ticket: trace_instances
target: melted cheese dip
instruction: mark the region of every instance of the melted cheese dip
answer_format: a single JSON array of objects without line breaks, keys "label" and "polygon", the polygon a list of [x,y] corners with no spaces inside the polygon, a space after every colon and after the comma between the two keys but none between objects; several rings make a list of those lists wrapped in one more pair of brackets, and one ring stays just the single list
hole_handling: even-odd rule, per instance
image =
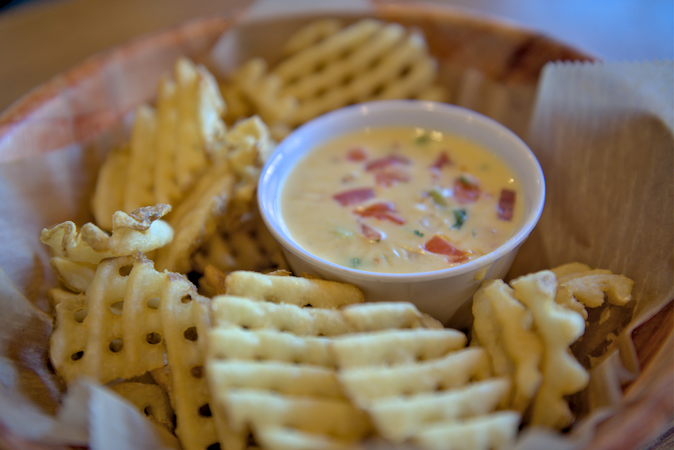
[{"label": "melted cheese dip", "polygon": [[366,271],[389,273],[409,273],[441,270],[476,259],[494,250],[508,240],[518,230],[523,214],[523,190],[510,168],[493,153],[462,137],[420,128],[370,128],[333,140],[312,151],[295,166],[284,185],[281,198],[282,214],[290,234],[302,248],[323,259],[341,265]]}]

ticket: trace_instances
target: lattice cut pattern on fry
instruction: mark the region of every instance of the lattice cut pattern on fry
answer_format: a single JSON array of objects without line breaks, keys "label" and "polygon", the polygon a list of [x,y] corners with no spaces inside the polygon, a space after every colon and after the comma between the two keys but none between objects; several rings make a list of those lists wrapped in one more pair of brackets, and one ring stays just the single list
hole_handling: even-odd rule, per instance
[{"label": "lattice cut pattern on fry", "polygon": [[80,376],[87,375],[105,383],[118,378],[129,379],[165,365],[165,348],[157,306],[161,287],[166,276],[155,271],[151,262],[138,253],[135,257],[123,257],[107,259],[100,263],[92,281],[83,294],[62,298],[55,306],[55,328],[50,338],[50,356],[53,366],[67,383]]},{"label": "lattice cut pattern on fry", "polygon": [[[426,439],[426,434],[435,429],[456,429],[465,434],[465,439],[478,443],[475,449],[505,448],[513,442],[518,430],[520,413],[511,412],[516,419],[501,431],[482,425],[472,428],[466,425],[470,421],[489,420],[496,416],[495,410],[508,394],[509,382],[506,378],[490,379],[490,369],[486,351],[478,347],[464,348],[466,337],[456,330],[416,329],[347,335],[334,339],[331,348],[338,364],[338,378],[348,397],[369,415],[378,433],[392,443],[402,443],[410,440],[422,448],[434,448],[433,439]],[[502,443],[496,439],[508,437]]]},{"label": "lattice cut pattern on fry", "polygon": [[535,330],[531,311],[516,299],[514,290],[500,280],[487,280],[473,296],[473,314],[474,318],[473,337],[478,344],[486,349],[490,357],[494,375],[512,378],[512,389],[507,402],[509,407],[522,413],[526,411],[538,390],[543,379],[539,366],[543,356],[543,343]]},{"label": "lattice cut pattern on fry", "polygon": [[209,299],[199,296],[196,291],[196,287],[183,276],[175,273],[168,273],[168,282],[162,286],[160,314],[167,351],[167,360],[171,373],[171,384],[170,399],[177,416],[176,433],[184,450],[204,450],[219,442],[211,410],[211,398],[204,373],[205,368],[204,354],[199,344],[200,334],[198,330],[207,328]]},{"label": "lattice cut pattern on fry", "polygon": [[136,406],[138,410],[156,424],[166,428],[170,431],[174,429],[173,422],[174,413],[168,398],[165,392],[158,385],[135,382],[122,382],[111,387],[112,390]]},{"label": "lattice cut pattern on fry", "polygon": [[542,271],[515,279],[510,283],[514,290],[519,301],[531,310],[537,331],[544,345],[544,353],[541,367],[543,380],[534,400],[532,407],[530,420],[532,424],[561,429],[569,425],[574,419],[564,396],[578,392],[586,387],[589,380],[589,374],[578,362],[569,351],[569,346],[579,338],[585,330],[585,322],[580,314],[564,307],[555,302],[557,282],[555,275],[550,271]]},{"label": "lattice cut pattern on fry", "polygon": [[[274,129],[280,125],[291,128],[323,113],[353,103],[380,99],[413,98],[441,101],[445,99],[445,91],[435,84],[436,64],[429,54],[424,37],[418,32],[394,23],[386,23],[373,19],[364,19],[347,26],[333,20],[314,22],[299,30],[287,41],[285,58],[268,72],[264,60],[252,59],[232,75],[230,83],[223,88],[227,99],[229,94],[237,105],[253,105],[252,110]],[[243,107],[241,112],[250,113],[250,109]]]},{"label": "lattice cut pattern on fry", "polygon": [[282,277],[266,275],[247,271],[238,271],[228,274],[225,283],[227,294],[277,303],[286,303],[298,306],[311,306],[317,308],[338,308],[348,304],[361,303],[365,300],[362,292],[354,286],[338,282],[316,279],[311,279],[296,277]]},{"label": "lattice cut pattern on fry", "polygon": [[[213,411],[221,444],[226,448],[244,449],[250,432],[258,443],[270,448],[288,448],[293,445],[303,448],[346,448],[372,433],[368,416],[346,397],[335,371],[335,359],[330,347],[334,336],[361,335],[386,332],[392,327],[411,332],[435,325],[410,304],[350,304],[340,309],[313,307],[301,308],[304,300],[290,304],[266,302],[262,300],[231,295],[214,297],[211,307],[211,329],[207,330],[207,360],[206,373],[215,404]],[[302,299],[308,298],[300,290],[305,289],[317,298],[315,279],[296,278],[286,275],[271,275],[260,278],[246,279],[246,283],[290,280],[294,295]],[[466,337],[457,332],[450,332],[453,347],[463,347]],[[273,292],[283,292],[285,284],[275,284]],[[332,295],[329,288],[322,293],[328,297]],[[236,279],[240,272],[227,275]],[[434,328],[428,332],[444,333]],[[332,307],[334,300],[325,304]]]},{"label": "lattice cut pattern on fry", "polygon": [[613,274],[610,270],[594,269],[586,265],[578,263],[570,263],[551,270],[557,277],[558,286],[555,301],[583,315],[586,320],[588,316],[586,308],[595,308],[601,306],[606,299],[611,305],[623,306],[631,301],[631,293],[635,283],[623,275]]},{"label": "lattice cut pattern on fry", "polygon": [[50,247],[54,256],[64,258],[76,262],[96,264],[105,258],[133,255],[137,252],[149,252],[165,245],[173,239],[173,230],[167,222],[159,219],[172,209],[169,205],[160,204],[154,206],[137,209],[128,214],[118,211],[113,214],[112,225],[112,233],[108,234],[92,223],[85,224],[78,233],[76,225],[71,221],[64,222],[50,229],[43,229],[40,238],[41,242]]}]

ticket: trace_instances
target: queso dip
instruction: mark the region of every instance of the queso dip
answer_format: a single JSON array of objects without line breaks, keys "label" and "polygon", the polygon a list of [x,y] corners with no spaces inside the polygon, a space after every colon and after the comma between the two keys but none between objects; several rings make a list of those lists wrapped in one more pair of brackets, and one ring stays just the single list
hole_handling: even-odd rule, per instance
[{"label": "queso dip", "polygon": [[405,127],[399,128],[370,128],[340,137],[321,145],[298,162],[283,186],[281,201],[282,215],[291,236],[308,252],[333,263],[366,271],[389,273],[408,273],[440,270],[471,261],[493,251],[513,236],[519,227],[523,213],[522,188],[510,168],[493,153],[462,137],[436,131]]}]

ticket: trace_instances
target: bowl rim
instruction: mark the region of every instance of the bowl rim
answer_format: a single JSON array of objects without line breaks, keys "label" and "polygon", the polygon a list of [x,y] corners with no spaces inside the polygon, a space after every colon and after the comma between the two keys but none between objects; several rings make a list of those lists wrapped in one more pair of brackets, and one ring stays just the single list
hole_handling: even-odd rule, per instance
[{"label": "bowl rim", "polygon": [[[261,172],[257,192],[257,199],[262,219],[269,230],[283,248],[311,265],[338,276],[363,281],[390,283],[431,281],[453,277],[478,270],[491,264],[515,250],[524,242],[538,222],[544,208],[546,193],[545,179],[541,166],[533,152],[519,136],[497,121],[475,111],[459,106],[438,102],[419,100],[378,100],[346,106],[326,113],[301,125],[282,140],[266,162]],[[531,210],[525,217],[517,232],[503,244],[493,251],[467,263],[440,270],[421,272],[399,273],[386,273],[366,271],[339,265],[318,257],[303,249],[287,234],[279,229],[281,217],[273,212],[278,205],[285,178],[300,158],[288,163],[286,156],[300,151],[302,136],[315,128],[319,129],[346,120],[354,115],[364,117],[393,111],[414,113],[438,113],[475,125],[482,127],[508,140],[513,147],[517,148],[517,154],[527,166],[526,170],[533,170],[538,190],[527,194],[532,201]],[[273,184],[278,186],[271,195],[267,195]],[[281,164],[286,164],[286,170],[277,170]],[[364,125],[349,129],[353,131],[368,125]],[[283,178],[283,182],[277,182],[279,177]],[[323,139],[318,142],[324,142],[330,139]]]}]

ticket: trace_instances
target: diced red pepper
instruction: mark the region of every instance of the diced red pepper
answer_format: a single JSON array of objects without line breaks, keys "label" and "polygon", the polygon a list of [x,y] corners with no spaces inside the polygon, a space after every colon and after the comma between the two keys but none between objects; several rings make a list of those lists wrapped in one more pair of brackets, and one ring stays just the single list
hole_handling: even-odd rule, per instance
[{"label": "diced red pepper", "polygon": [[386,187],[390,187],[400,182],[408,182],[410,178],[409,174],[403,170],[390,169],[386,170],[379,170],[375,172],[375,182],[380,186]]},{"label": "diced red pepper", "polygon": [[372,161],[365,165],[365,171],[372,171],[382,169],[389,166],[399,164],[408,165],[412,162],[409,159],[403,156],[395,154],[393,154]]},{"label": "diced red pepper", "polygon": [[460,250],[455,247],[443,237],[435,234],[424,246],[425,250],[431,253],[440,254],[448,256],[448,262],[462,262],[468,259],[469,252]]},{"label": "diced red pepper", "polygon": [[343,206],[348,206],[362,203],[363,202],[374,197],[375,195],[374,189],[370,188],[359,188],[346,191],[333,195],[333,199],[337,201]]},{"label": "diced red pepper", "polygon": [[453,191],[454,197],[459,203],[463,204],[467,204],[475,202],[479,197],[481,193],[480,187],[475,183],[467,181],[465,177],[460,177],[456,179],[453,187]]},{"label": "diced red pepper", "polygon": [[356,162],[360,161],[364,161],[367,157],[367,153],[363,147],[355,147],[350,149],[347,153],[346,160]]},{"label": "diced red pepper", "polygon": [[361,224],[361,228],[363,235],[367,238],[372,240],[379,241],[382,237],[381,233],[365,224]]},{"label": "diced red pepper", "polygon": [[356,214],[362,217],[373,217],[379,220],[389,220],[400,225],[407,223],[405,219],[397,215],[393,204],[389,202],[380,202],[371,205],[366,208],[359,208],[353,211]]},{"label": "diced red pepper", "polygon": [[444,166],[453,164],[453,162],[445,151],[443,151],[438,157],[434,163],[430,166],[433,169],[441,170]]},{"label": "diced red pepper", "polygon": [[512,190],[508,189],[502,189],[501,192],[497,209],[498,217],[501,220],[507,221],[511,221],[513,217],[514,207],[516,199],[516,192]]}]

